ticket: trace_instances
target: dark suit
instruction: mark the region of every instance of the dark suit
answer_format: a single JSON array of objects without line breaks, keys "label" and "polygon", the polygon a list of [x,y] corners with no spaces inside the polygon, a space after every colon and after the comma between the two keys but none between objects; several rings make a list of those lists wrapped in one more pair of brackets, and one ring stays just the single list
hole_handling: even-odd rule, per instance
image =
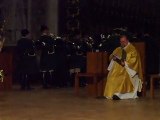
[{"label": "dark suit", "polygon": [[53,74],[55,70],[56,66],[55,48],[55,42],[53,38],[47,35],[43,35],[39,38],[38,43],[41,51],[40,62],[40,71],[42,72],[43,78],[43,87],[45,88],[49,88],[47,87],[51,84],[53,84]]},{"label": "dark suit", "polygon": [[32,74],[37,72],[37,65],[36,58],[35,54],[34,45],[33,41],[29,39],[24,37],[25,38],[20,38],[22,39],[18,40],[17,47],[17,52],[19,57],[18,66],[19,71],[21,75],[21,85],[22,89],[26,89],[25,88],[29,89],[30,87],[28,77],[28,75]]},{"label": "dark suit", "polygon": [[41,52],[40,65],[40,69],[44,71],[49,71],[47,70],[55,69],[56,62],[55,59],[55,43],[53,38],[47,35],[44,35],[40,37],[39,41],[41,45]]}]

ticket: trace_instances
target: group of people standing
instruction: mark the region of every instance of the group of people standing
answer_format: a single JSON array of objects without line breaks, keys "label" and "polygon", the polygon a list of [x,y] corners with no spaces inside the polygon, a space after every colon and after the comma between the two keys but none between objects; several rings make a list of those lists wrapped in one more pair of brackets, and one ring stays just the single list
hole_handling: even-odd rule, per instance
[{"label": "group of people standing", "polygon": [[[31,90],[32,88],[30,85],[30,75],[37,73],[39,73],[42,83],[44,89],[47,89],[53,87],[63,87],[68,86],[69,82],[69,75],[70,77],[68,62],[68,51],[64,42],[61,38],[57,38],[57,40],[56,41],[54,37],[50,36],[49,30],[47,26],[41,26],[41,35],[39,39],[39,40],[34,41],[29,38],[30,32],[26,29],[21,30],[21,38],[17,43],[18,63],[18,68],[20,79],[21,89],[24,90]],[[82,56],[83,59],[83,55],[79,54]]]},{"label": "group of people standing", "polygon": [[[17,50],[19,57],[19,69],[21,85],[21,90],[31,90],[30,81],[29,76],[37,71],[39,72],[42,80],[43,89],[47,89],[53,87],[62,87],[67,86],[69,78],[77,72],[84,70],[85,62],[86,58],[84,58],[84,53],[80,50],[76,51],[74,48],[72,52],[71,46],[75,43],[67,44],[70,46],[70,50],[67,49],[67,45],[65,43],[61,38],[57,38],[57,40],[49,34],[49,30],[47,26],[41,26],[41,35],[39,39],[33,42],[29,37],[29,32],[26,28],[21,31],[22,38],[18,41],[17,46]],[[119,39],[120,47],[117,47],[110,56],[110,60],[111,60],[110,64],[108,68],[109,73],[107,77],[107,81],[104,93],[104,97],[110,99],[120,99],[137,98],[137,91],[141,92],[142,86],[142,79],[143,81],[142,73],[141,62],[139,54],[136,49],[129,41],[129,37],[125,34],[121,34]],[[80,44],[77,48],[81,48]],[[69,83],[73,85],[73,81]],[[79,65],[76,64],[76,60]],[[70,57],[70,60],[67,58]]]}]

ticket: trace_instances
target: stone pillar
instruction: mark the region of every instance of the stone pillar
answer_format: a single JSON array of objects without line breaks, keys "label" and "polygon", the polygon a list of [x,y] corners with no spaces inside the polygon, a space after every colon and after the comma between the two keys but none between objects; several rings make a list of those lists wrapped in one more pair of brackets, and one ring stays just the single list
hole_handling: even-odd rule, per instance
[{"label": "stone pillar", "polygon": [[47,24],[50,30],[50,32],[54,34],[54,35],[58,35],[58,0],[48,0],[48,7],[47,5],[48,9],[47,15],[48,23],[49,24]]},{"label": "stone pillar", "polygon": [[32,0],[28,0],[28,4],[27,2],[28,6],[27,12],[28,14],[27,17],[28,15],[27,22],[27,28],[30,29],[28,30],[32,32],[31,29],[31,25],[32,25],[31,21],[32,11]]},{"label": "stone pillar", "polygon": [[[5,17],[6,20],[5,29],[9,30],[8,31],[5,42],[5,45],[15,45],[16,43],[16,34],[15,30],[16,26],[16,16],[15,18],[16,12],[16,6],[17,0],[9,0],[11,1],[6,1],[5,3],[7,11],[8,11],[7,15]],[[9,7],[10,6],[12,7]]]}]

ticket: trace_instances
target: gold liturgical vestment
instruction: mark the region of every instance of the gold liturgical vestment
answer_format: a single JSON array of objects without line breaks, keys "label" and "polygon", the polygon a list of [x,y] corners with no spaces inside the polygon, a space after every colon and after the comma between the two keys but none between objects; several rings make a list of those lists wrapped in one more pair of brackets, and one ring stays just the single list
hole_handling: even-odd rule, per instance
[{"label": "gold liturgical vestment", "polygon": [[[112,66],[112,68],[110,68],[107,78],[106,86],[105,87],[104,96],[108,98],[112,98],[112,96],[116,93],[124,94],[127,93],[131,93],[133,92],[135,88],[133,84],[132,80],[136,81],[138,79],[132,79],[135,77],[130,75],[129,74],[126,69],[126,68],[122,66],[116,62],[114,62]],[[133,45],[129,43],[125,48],[123,48],[126,52],[126,58],[125,63],[126,63],[128,68],[136,72],[136,78],[139,78],[138,87],[136,93],[137,91],[141,92],[142,84],[142,78],[143,80],[142,73],[141,62],[139,53],[137,53],[137,51]],[[110,61],[113,56],[114,55],[118,56],[121,60],[122,54],[122,49],[121,47],[117,47],[110,56]]]}]

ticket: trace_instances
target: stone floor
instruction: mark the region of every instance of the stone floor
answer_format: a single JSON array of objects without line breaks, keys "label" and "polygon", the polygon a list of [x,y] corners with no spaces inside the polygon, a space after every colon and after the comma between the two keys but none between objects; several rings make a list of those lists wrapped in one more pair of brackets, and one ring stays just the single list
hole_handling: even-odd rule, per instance
[{"label": "stone floor", "polygon": [[[78,97],[74,96],[73,91],[74,90],[70,88],[64,89],[59,89],[45,90],[38,88],[35,89],[35,90],[27,92],[25,91],[14,90],[9,92],[0,92],[0,120],[108,120],[160,120],[160,96],[158,96],[154,99],[149,98],[149,97],[137,99],[135,100],[126,100],[116,101],[101,99],[96,99],[91,97],[87,97],[84,93],[82,94]],[[158,90],[157,93],[158,95]]]}]

